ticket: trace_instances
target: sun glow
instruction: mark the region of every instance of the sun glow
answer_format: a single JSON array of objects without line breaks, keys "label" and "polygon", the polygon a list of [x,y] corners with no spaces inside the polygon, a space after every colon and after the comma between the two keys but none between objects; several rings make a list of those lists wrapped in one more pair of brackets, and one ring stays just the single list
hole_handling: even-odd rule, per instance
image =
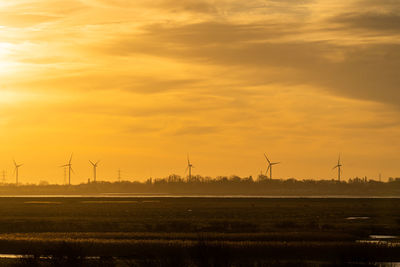
[{"label": "sun glow", "polygon": [[8,73],[11,69],[11,68],[15,63],[16,62],[12,62],[10,57],[12,53],[12,50],[14,45],[10,43],[0,42],[0,74]]},{"label": "sun glow", "polygon": [[8,103],[15,102],[21,99],[21,97],[19,93],[10,91],[8,90],[1,90],[0,88],[0,103]]},{"label": "sun glow", "polygon": [[2,59],[4,57],[8,56],[11,52],[11,50],[13,46],[13,44],[4,42],[0,42],[0,59]]}]

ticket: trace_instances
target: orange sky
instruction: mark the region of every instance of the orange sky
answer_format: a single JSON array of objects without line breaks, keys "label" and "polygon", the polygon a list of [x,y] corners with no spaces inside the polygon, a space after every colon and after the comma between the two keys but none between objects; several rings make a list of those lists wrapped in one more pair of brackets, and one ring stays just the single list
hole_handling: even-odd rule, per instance
[{"label": "orange sky", "polygon": [[225,175],[256,176],[265,166],[264,152],[282,165],[274,167],[274,177],[320,178],[333,179],[337,174],[332,169],[340,152],[343,159],[343,177],[366,176],[376,178],[381,171],[383,177],[400,176],[400,118],[399,114],[400,100],[400,2],[391,0],[302,0],[223,0],[217,1],[195,0],[180,1],[164,0],[149,1],[137,0],[35,0],[0,0],[0,170],[7,170],[7,182],[13,182],[13,158],[26,164],[20,169],[20,182],[36,183],[43,179],[53,183],[63,183],[63,170],[58,166],[66,163],[70,154],[74,153],[74,183],[84,182],[92,174],[88,160],[102,160],[98,170],[98,180],[116,180],[119,167],[124,179],[144,180],[149,177],[162,177],[172,173],[184,175],[186,156],[189,152],[195,168],[193,173],[212,176]]}]

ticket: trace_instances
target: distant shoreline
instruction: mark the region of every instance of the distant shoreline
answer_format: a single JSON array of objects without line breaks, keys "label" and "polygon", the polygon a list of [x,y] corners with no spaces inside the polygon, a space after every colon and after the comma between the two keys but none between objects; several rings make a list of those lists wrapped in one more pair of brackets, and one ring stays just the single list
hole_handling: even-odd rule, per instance
[{"label": "distant shoreline", "polygon": [[238,177],[226,178],[207,179],[200,177],[196,180],[188,181],[178,177],[172,178],[150,180],[145,182],[136,182],[124,181],[111,183],[107,182],[86,183],[75,185],[22,185],[8,184],[0,186],[0,197],[25,196],[71,196],[94,197],[152,197],[219,198],[332,198],[400,198],[400,178],[390,182],[379,182],[371,180],[354,180],[347,182],[342,182],[331,180],[313,181],[315,180],[303,180],[301,181],[292,179],[286,180],[265,180],[255,181],[250,178],[242,178]]}]

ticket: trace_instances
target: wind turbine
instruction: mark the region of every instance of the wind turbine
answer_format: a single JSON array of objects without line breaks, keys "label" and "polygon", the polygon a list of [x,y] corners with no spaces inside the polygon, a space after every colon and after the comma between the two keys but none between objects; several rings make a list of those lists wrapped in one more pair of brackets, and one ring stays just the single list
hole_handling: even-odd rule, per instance
[{"label": "wind turbine", "polygon": [[335,169],[337,168],[338,170],[338,180],[340,183],[341,175],[341,167],[343,166],[340,161],[340,154],[339,156],[337,165],[332,168]]},{"label": "wind turbine", "polygon": [[17,164],[15,160],[14,161],[15,170],[16,180],[16,185],[18,185],[19,172],[19,168],[24,165],[22,164]]},{"label": "wind turbine", "polygon": [[264,155],[268,163],[267,171],[266,172],[266,176],[268,172],[269,169],[270,173],[270,177],[269,177],[272,181],[272,166],[275,165],[280,164],[280,162],[271,162],[268,158],[264,152]]},{"label": "wind turbine", "polygon": [[66,164],[59,167],[68,167],[68,171],[69,185],[71,185],[71,172],[75,173],[74,172],[72,168],[72,160],[73,154],[71,154],[71,156],[69,160],[68,164]]},{"label": "wind turbine", "polygon": [[91,163],[93,167],[94,182],[96,183],[97,174],[97,170],[98,164],[100,161],[100,160],[95,163],[89,160],[90,164]]},{"label": "wind turbine", "polygon": [[188,164],[185,172],[186,175],[187,171],[189,171],[188,181],[191,181],[192,169],[193,168],[195,167],[191,164],[189,157],[189,156],[188,154],[187,160]]},{"label": "wind turbine", "polygon": [[67,181],[66,183],[67,171],[67,169],[64,165],[63,169],[64,167],[64,185],[66,185]]}]

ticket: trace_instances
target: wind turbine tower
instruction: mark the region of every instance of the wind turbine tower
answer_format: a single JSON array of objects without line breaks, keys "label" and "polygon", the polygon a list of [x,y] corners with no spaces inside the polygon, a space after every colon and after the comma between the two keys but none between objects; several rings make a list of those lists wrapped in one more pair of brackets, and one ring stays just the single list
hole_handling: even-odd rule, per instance
[{"label": "wind turbine tower", "polygon": [[264,154],[264,155],[268,163],[267,172],[266,170],[266,175],[268,174],[268,170],[270,172],[269,177],[272,181],[272,166],[275,165],[280,164],[280,162],[271,162],[268,157],[267,157],[265,153]]},{"label": "wind turbine tower", "polygon": [[191,181],[192,175],[192,168],[194,168],[194,167],[191,163],[188,155],[187,161],[188,163],[185,173],[187,173],[188,170],[189,172],[188,181]]},{"label": "wind turbine tower", "polygon": [[97,170],[98,164],[100,161],[98,161],[95,163],[89,160],[90,164],[91,163],[93,167],[93,173],[94,183],[96,183],[97,174]]},{"label": "wind turbine tower", "polygon": [[335,169],[337,168],[338,170],[338,180],[340,183],[341,177],[341,168],[343,165],[341,163],[341,159],[339,154],[338,162],[337,165],[332,168]]},{"label": "wind turbine tower", "polygon": [[14,161],[15,170],[16,180],[16,185],[18,185],[19,173],[19,168],[24,165],[22,164],[17,164],[15,160]]},{"label": "wind turbine tower", "polygon": [[67,177],[66,179],[67,175],[67,169],[64,165],[63,169],[64,167],[64,184],[65,186],[67,182],[66,181]]},{"label": "wind turbine tower", "polygon": [[68,184],[71,185],[71,172],[74,172],[72,168],[72,158],[73,154],[71,154],[71,156],[69,160],[68,164],[66,164],[59,167],[68,167]]}]

